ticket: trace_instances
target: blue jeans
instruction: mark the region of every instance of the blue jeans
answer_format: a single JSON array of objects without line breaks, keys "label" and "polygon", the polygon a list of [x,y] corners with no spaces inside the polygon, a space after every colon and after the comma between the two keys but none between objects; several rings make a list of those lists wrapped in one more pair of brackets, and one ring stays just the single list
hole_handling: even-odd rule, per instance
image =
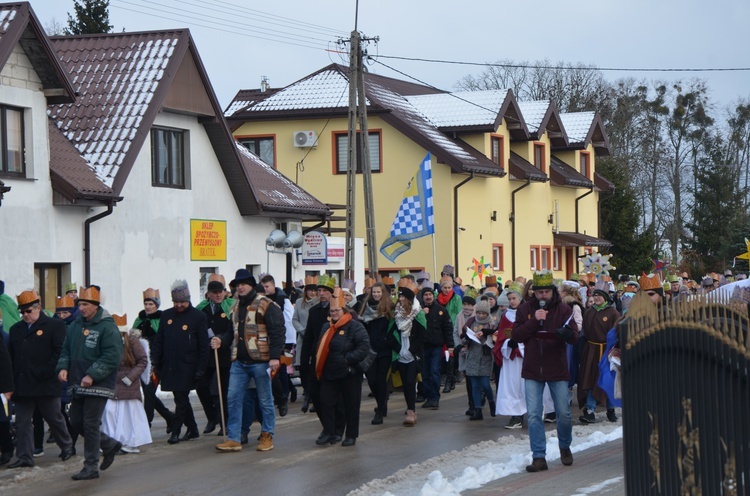
[{"label": "blue jeans", "polygon": [[262,417],[258,410],[258,399],[257,390],[254,388],[250,388],[245,391],[243,406],[241,431],[242,434],[248,434],[250,431],[250,427],[256,418]]},{"label": "blue jeans", "polygon": [[[489,403],[494,403],[495,399],[491,386],[489,376],[467,376],[468,381],[471,383],[472,395],[472,401],[475,409],[476,408],[482,409],[482,400],[481,398],[483,392],[488,402]],[[490,412],[494,414],[494,411]]]},{"label": "blue jeans", "polygon": [[[546,437],[543,419],[543,394],[545,382],[525,379],[525,392],[528,415],[528,423],[530,443],[533,458],[546,458]],[[568,381],[549,381],[548,383],[557,418],[557,431],[560,449],[568,449],[572,441],[572,424],[570,407],[568,401]]]},{"label": "blue jeans", "polygon": [[437,347],[429,346],[425,346],[423,352],[422,375],[422,380],[425,398],[429,400],[439,401],[440,397],[441,369],[441,358],[443,358],[442,346]]},{"label": "blue jeans", "polygon": [[268,362],[246,364],[236,361],[231,364],[228,393],[228,409],[227,436],[229,440],[240,442],[243,410],[248,383],[251,377],[255,380],[258,399],[262,413],[261,431],[273,435],[275,426],[275,415],[270,377],[268,373]]},{"label": "blue jeans", "polygon": [[[586,408],[589,412],[594,413],[597,403],[597,401],[593,394],[591,390],[587,391]],[[606,403],[606,408],[609,409],[615,408],[607,394]]]}]

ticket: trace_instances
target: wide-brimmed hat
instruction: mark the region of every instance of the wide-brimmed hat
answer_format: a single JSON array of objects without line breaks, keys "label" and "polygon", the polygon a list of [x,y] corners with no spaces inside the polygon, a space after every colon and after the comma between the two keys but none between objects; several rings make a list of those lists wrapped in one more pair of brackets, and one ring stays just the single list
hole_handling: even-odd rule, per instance
[{"label": "wide-brimmed hat", "polygon": [[242,268],[237,270],[234,279],[230,282],[230,286],[236,286],[241,283],[247,284],[254,287],[258,284],[254,276],[246,269]]}]

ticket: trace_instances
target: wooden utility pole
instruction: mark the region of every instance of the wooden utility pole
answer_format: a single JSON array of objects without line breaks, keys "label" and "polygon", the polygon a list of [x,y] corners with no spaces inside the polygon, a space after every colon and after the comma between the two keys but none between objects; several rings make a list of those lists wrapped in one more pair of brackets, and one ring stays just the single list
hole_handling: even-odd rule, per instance
[{"label": "wooden utility pole", "polygon": [[[351,33],[351,42],[349,76],[348,151],[345,262],[345,278],[354,279],[354,258],[356,182],[356,174],[361,161],[361,169],[363,174],[367,249],[369,270],[371,277],[378,279],[378,265],[372,181],[369,147],[369,130],[367,120],[366,101],[364,81],[363,53],[361,47],[362,37],[356,30]],[[357,122],[359,122],[359,133],[357,133]],[[361,152],[358,158],[357,149]],[[371,41],[366,37],[365,41]]]}]

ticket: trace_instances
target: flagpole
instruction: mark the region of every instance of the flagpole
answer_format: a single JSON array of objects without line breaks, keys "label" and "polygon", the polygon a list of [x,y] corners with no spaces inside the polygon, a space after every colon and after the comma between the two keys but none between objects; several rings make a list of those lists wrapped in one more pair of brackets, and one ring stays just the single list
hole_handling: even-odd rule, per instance
[{"label": "flagpole", "polygon": [[439,282],[439,278],[437,278],[437,269],[436,250],[435,233],[433,232],[431,236],[432,238],[433,263],[433,275],[436,279],[435,280]]}]

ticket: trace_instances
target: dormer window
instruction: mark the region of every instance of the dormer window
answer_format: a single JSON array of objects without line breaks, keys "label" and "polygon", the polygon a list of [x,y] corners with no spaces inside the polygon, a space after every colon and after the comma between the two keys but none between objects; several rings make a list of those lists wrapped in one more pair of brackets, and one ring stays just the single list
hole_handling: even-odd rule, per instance
[{"label": "dormer window", "polygon": [[540,170],[546,173],[545,147],[545,143],[534,143],[534,166]]},{"label": "dormer window", "polygon": [[504,159],[503,136],[491,136],[491,160],[496,164],[502,167],[504,166]]},{"label": "dormer window", "polygon": [[590,168],[590,152],[580,152],[580,173],[588,179],[591,179]]}]

